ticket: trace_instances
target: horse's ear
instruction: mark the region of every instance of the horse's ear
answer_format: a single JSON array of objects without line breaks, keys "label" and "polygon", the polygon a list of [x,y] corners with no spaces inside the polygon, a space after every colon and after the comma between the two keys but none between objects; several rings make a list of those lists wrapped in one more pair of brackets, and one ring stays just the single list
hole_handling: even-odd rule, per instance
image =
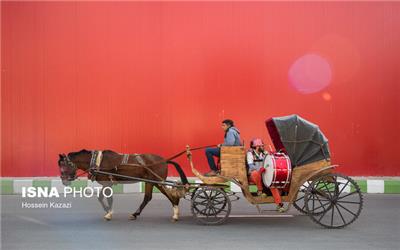
[{"label": "horse's ear", "polygon": [[61,154],[59,154],[59,158],[62,159],[63,159],[63,155]]}]

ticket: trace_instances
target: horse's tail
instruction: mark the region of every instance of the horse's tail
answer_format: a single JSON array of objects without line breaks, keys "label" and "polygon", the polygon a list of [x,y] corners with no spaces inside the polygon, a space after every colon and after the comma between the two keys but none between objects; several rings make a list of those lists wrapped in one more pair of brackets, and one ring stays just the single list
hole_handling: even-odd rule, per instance
[{"label": "horse's tail", "polygon": [[179,164],[173,161],[169,160],[168,162],[167,160],[167,164],[172,164],[175,168],[179,174],[180,177],[182,182],[184,185],[189,183],[187,178],[184,172]]}]

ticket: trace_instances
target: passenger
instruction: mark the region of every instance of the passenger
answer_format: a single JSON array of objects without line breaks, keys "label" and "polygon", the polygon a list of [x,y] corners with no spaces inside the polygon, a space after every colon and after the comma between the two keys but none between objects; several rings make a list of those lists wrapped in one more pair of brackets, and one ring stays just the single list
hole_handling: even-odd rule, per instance
[{"label": "passenger", "polygon": [[215,148],[206,148],[205,152],[208,162],[211,171],[205,174],[205,176],[214,176],[218,174],[220,172],[216,165],[214,160],[214,156],[219,158],[220,156],[220,147],[223,146],[241,146],[241,141],[240,134],[239,130],[235,127],[234,128],[234,123],[231,119],[227,119],[223,121],[222,122],[222,129],[225,131],[224,142],[223,144],[217,144],[219,145]]},{"label": "passenger", "polygon": [[[256,184],[257,188],[257,195],[260,196],[266,197],[266,195],[263,191],[262,175],[265,170],[263,166],[263,162],[265,158],[268,154],[264,149],[264,144],[262,140],[257,138],[250,141],[250,148],[247,153],[246,159],[249,169],[248,168],[249,179]],[[280,212],[284,212],[283,205],[279,191],[277,188],[272,188],[271,186],[270,190],[274,198],[274,202],[275,202],[277,206],[277,210]]]}]

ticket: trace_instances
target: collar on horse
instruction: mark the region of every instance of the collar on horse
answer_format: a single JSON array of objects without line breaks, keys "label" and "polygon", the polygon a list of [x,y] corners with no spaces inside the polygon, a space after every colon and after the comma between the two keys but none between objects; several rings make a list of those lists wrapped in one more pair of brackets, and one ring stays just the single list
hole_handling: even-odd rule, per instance
[{"label": "collar on horse", "polygon": [[89,168],[92,169],[96,168],[98,171],[102,161],[103,155],[102,151],[94,150],[92,151],[92,155],[90,163]]},{"label": "collar on horse", "polygon": [[123,154],[123,159],[122,157],[121,165],[123,165],[128,164],[129,158],[129,154]]},{"label": "collar on horse", "polygon": [[92,170],[100,170],[100,166],[102,161],[103,155],[102,151],[94,150],[92,150],[91,153],[91,158],[88,170],[89,170],[88,178],[92,180],[93,182],[95,179],[95,174],[93,174]]}]

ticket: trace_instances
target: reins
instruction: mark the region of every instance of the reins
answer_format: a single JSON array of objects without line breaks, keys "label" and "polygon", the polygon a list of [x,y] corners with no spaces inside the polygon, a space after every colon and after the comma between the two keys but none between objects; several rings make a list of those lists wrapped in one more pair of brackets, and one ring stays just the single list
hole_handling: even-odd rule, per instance
[{"label": "reins", "polygon": [[[187,152],[187,150],[183,150],[183,151],[171,157],[166,159],[167,160],[160,161],[150,164],[143,165],[135,164],[121,164],[120,166],[126,165],[131,166],[149,167],[157,165],[163,163],[167,163],[167,162],[172,160],[178,157]],[[191,151],[194,151],[210,147],[213,147],[217,145],[209,145],[207,146],[203,146],[195,148],[191,148]]]},{"label": "reins", "polygon": [[[178,157],[187,152],[187,150],[183,150],[177,154],[165,160],[157,162],[150,164],[143,165],[135,164],[122,164],[118,166],[129,166],[138,167],[142,167],[152,174],[160,180],[165,180],[157,174],[152,170],[149,167],[164,163],[167,163],[172,160]],[[191,149],[193,151],[202,149],[215,146],[217,145],[209,145],[207,146],[203,146]]]}]

